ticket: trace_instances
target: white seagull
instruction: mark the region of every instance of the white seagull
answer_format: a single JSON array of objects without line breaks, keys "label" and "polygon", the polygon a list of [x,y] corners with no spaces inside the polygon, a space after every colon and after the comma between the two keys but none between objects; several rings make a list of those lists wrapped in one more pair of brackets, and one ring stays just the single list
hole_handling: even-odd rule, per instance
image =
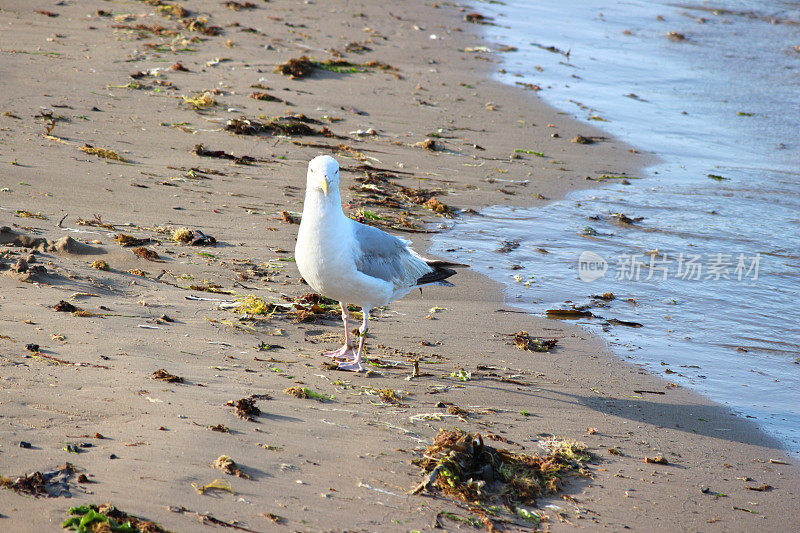
[{"label": "white seagull", "polygon": [[[449,267],[462,265],[423,258],[410,248],[410,241],[398,238],[376,228],[362,224],[347,217],[342,210],[339,188],[339,164],[332,156],[317,156],[309,163],[303,213],[296,244],[295,257],[300,274],[315,292],[340,302],[345,332],[345,344],[339,349],[324,355],[340,360],[339,369],[362,372],[362,358],[370,310],[387,304],[404,296],[414,289],[429,285],[453,285],[445,280],[457,272]],[[363,322],[358,331],[358,348],[354,352],[348,327],[348,302],[362,307]]]}]

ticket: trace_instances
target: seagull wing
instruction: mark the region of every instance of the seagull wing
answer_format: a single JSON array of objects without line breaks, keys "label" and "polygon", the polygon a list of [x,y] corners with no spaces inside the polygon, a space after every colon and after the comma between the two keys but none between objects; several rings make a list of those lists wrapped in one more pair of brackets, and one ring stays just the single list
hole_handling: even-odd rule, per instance
[{"label": "seagull wing", "polygon": [[427,261],[411,249],[409,241],[394,236],[374,227],[352,221],[355,240],[355,264],[358,271],[369,276],[381,279],[394,284],[396,288],[411,287],[439,280],[428,280],[437,268],[429,265]]}]

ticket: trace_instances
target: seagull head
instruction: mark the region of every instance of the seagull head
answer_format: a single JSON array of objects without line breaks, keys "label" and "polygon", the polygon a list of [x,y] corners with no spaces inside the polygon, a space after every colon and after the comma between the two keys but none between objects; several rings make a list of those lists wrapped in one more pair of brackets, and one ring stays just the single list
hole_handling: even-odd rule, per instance
[{"label": "seagull head", "polygon": [[322,155],[316,157],[309,162],[307,177],[307,190],[321,190],[324,195],[328,195],[329,190],[338,191],[339,185],[339,164],[333,157],[326,155]]}]

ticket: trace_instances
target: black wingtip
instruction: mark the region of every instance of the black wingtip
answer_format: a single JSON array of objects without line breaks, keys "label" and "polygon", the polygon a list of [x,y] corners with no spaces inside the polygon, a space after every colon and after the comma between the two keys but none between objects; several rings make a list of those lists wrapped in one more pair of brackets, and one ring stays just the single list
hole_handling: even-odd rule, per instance
[{"label": "black wingtip", "polygon": [[427,273],[418,279],[416,284],[420,286],[440,282],[442,282],[457,272],[452,269],[428,263],[430,265],[435,269],[431,272]]},{"label": "black wingtip", "polygon": [[436,260],[426,259],[425,261],[429,266],[436,267],[448,267],[455,268],[464,267],[468,267],[471,265],[445,261],[443,260]]}]

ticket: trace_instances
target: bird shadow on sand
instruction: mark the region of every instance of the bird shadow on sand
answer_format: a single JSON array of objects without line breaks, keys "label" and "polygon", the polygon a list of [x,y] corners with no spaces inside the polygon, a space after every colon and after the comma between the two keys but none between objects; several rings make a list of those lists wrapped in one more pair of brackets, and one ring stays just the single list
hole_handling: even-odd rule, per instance
[{"label": "bird shadow on sand", "polygon": [[256,420],[266,419],[270,421],[283,422],[305,422],[302,419],[294,417],[272,413],[262,411]]},{"label": "bird shadow on sand", "polygon": [[703,436],[750,445],[761,446],[782,451],[785,447],[776,439],[766,434],[755,422],[738,416],[725,406],[711,403],[707,404],[683,404],[666,401],[653,401],[642,398],[617,398],[605,396],[588,396],[546,389],[537,384],[538,391],[511,390],[507,388],[476,382],[476,386],[494,391],[498,394],[515,394],[530,397],[532,406],[545,402],[552,408],[557,409],[559,404],[567,407],[571,405],[585,407],[602,414],[618,417],[637,422]]}]

